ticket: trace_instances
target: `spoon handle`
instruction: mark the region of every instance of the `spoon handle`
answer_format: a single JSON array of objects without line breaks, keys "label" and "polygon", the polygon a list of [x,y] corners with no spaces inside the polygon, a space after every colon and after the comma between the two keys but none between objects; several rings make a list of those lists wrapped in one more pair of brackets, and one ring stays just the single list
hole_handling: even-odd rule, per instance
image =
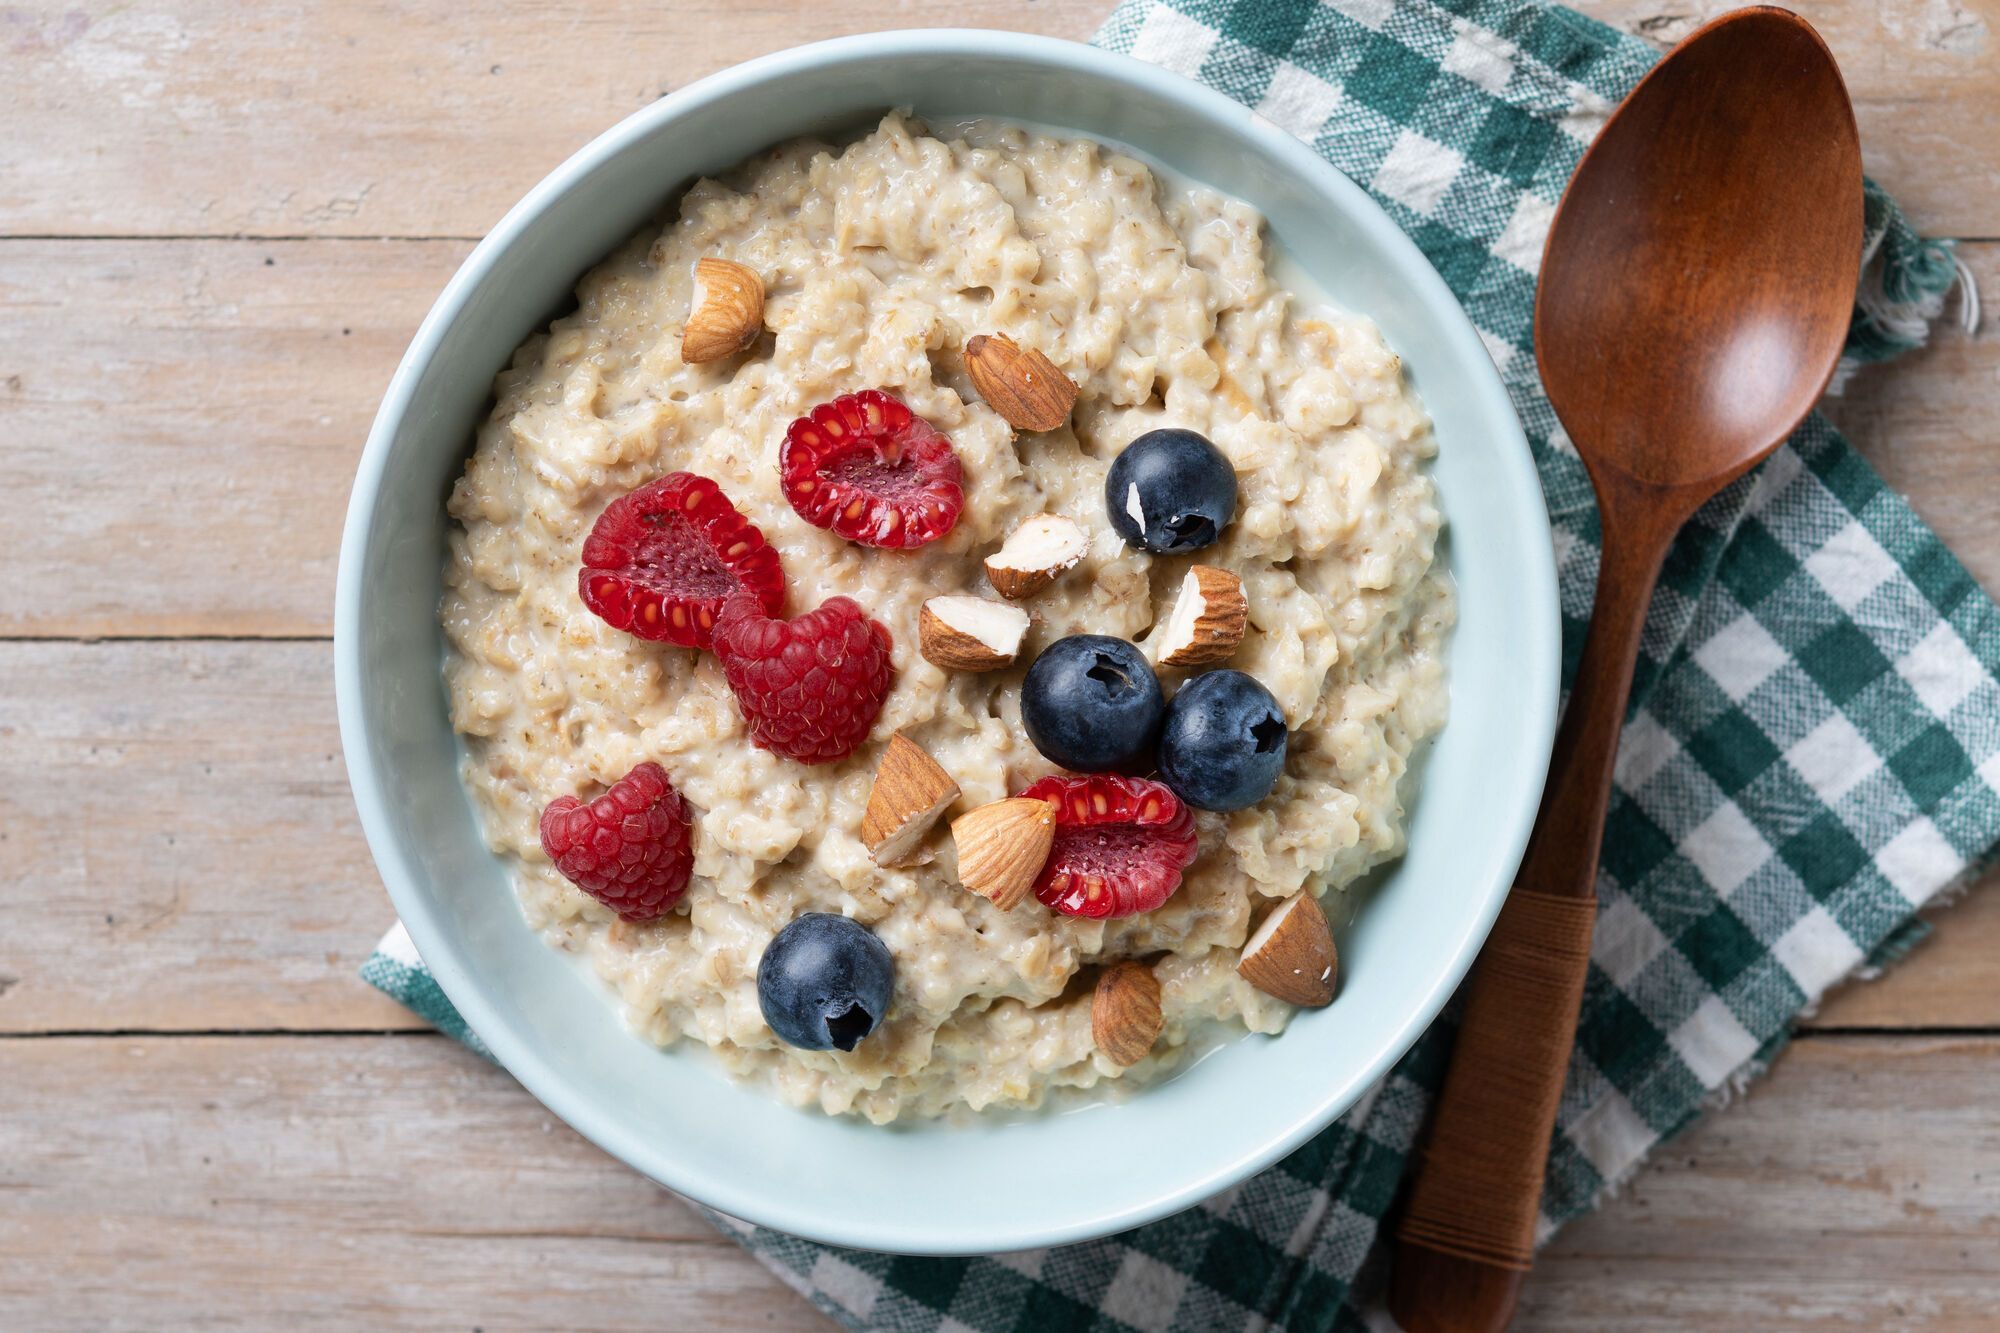
[{"label": "spoon handle", "polygon": [[[1532,1260],[1547,1151],[1573,1045],[1595,914],[1594,882],[1616,751],[1651,592],[1679,517],[1672,506],[1634,496],[1635,503],[1602,505],[1605,537],[1594,609],[1574,687],[1553,752],[1550,777],[1520,872],[1478,962],[1449,1068],[1398,1232],[1391,1298],[1391,1310],[1408,1333],[1504,1329]],[[1599,483],[1605,502],[1620,493]]]}]

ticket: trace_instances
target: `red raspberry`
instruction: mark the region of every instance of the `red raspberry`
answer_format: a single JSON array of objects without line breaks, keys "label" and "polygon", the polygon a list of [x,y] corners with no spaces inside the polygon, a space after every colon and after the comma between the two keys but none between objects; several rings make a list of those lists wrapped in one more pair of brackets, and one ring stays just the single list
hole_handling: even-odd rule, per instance
[{"label": "red raspberry", "polygon": [[721,603],[736,592],[750,591],[774,615],[783,608],[785,584],[777,553],[710,479],[687,472],[674,472],[612,501],[598,518],[583,547],[578,589],[585,605],[603,620],[640,638],[691,647],[708,647]]},{"label": "red raspberry", "polygon": [[1162,782],[1100,774],[1080,777],[1050,776],[1031,785],[1020,795],[1049,802],[1056,808],[1056,828],[1051,851],[1034,889],[1037,899],[1054,911],[1090,918],[1121,917],[1158,908],[1179,886],[1184,868],[1194,860],[1199,847],[1193,812]]},{"label": "red raspberry", "polygon": [[740,596],[726,602],[715,627],[714,646],[755,743],[770,752],[807,764],[829,763],[845,757],[865,741],[887,695],[892,677],[890,632],[847,597],[832,596],[816,610],[788,621],[765,615],[750,597]]},{"label": "red raspberry", "polygon": [[808,522],[859,544],[889,548],[919,547],[944,536],[954,525],[964,505],[960,465],[949,440],[888,393],[871,389],[833,399],[790,424],[780,456],[783,490],[795,510]]},{"label": "red raspberry", "polygon": [[659,764],[642,761],[598,798],[584,804],[572,796],[559,797],[545,808],[540,821],[540,844],[567,879],[630,922],[648,922],[667,915],[686,893],[693,867],[691,815]]}]

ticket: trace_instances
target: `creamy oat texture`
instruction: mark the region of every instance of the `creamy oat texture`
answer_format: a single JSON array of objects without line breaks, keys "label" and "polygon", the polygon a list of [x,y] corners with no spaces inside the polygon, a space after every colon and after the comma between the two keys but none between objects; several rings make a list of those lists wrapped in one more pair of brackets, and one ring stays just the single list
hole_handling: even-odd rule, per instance
[{"label": "creamy oat texture", "polygon": [[[1336,892],[1405,846],[1399,785],[1414,747],[1444,721],[1443,647],[1454,611],[1447,578],[1432,563],[1441,518],[1424,464],[1434,448],[1427,420],[1372,323],[1305,308],[1271,279],[1256,211],[1212,192],[1165,187],[1141,163],[1107,149],[986,122],[957,127],[947,139],[894,114],[851,147],[792,143],[687,191],[675,222],[634,238],[581,281],[578,307],[518,350],[455,491],[442,612],[452,721],[471,743],[465,774],[494,848],[514,864],[525,916],[558,947],[585,955],[650,1041],[704,1043],[729,1071],[795,1103],[877,1120],[1042,1103],[1053,1090],[1159,1077],[1216,1034],[1281,1031],[1290,1011],[1235,976],[1237,949],[1266,910],[1302,886]],[[1273,690],[1294,730],[1286,774],[1255,809],[1200,817],[1202,853],[1175,896],[1153,913],[1100,923],[1054,915],[1032,899],[1008,914],[958,887],[942,823],[927,866],[876,868],[857,836],[882,740],[899,728],[926,747],[963,786],[962,810],[1009,795],[1052,770],[1024,737],[1018,683],[1036,649],[1075,631],[1143,638],[1166,613],[1189,562],[1126,550],[1102,513],[1107,462],[1141,432],[1168,424],[1204,432],[1231,458],[1242,484],[1238,519],[1200,559],[1244,578],[1252,629],[1233,662]],[[848,594],[894,632],[897,679],[870,743],[840,765],[808,769],[753,748],[713,657],[636,640],[597,621],[576,594],[580,544],[609,500],[675,468],[711,476],[782,553],[791,615]],[[966,512],[948,537],[914,552],[870,551],[805,524],[780,493],[776,455],[788,423],[818,403],[866,387],[886,388],[951,437],[964,468]],[[559,794],[593,795],[645,759],[658,761],[699,813],[694,884],[678,913],[653,926],[625,924],[556,874],[537,842],[539,811]],[[873,928],[897,960],[896,998],[885,1024],[850,1055],[783,1046],[761,1020],[753,979],[764,946],[786,922],[809,910],[846,913]],[[1027,604],[1037,619],[1017,669],[948,676],[916,653],[919,606],[930,595],[987,591],[980,562],[1020,520],[1045,511],[1071,515],[1094,537],[1085,562]],[[970,389],[960,350],[972,334],[1000,331],[1046,353],[1082,386],[1071,428],[1018,438]],[[763,275],[770,333],[742,356],[690,367],[678,352],[696,258],[732,258]],[[1089,1010],[1095,963],[1150,958],[1164,987],[1165,1029],[1152,1055],[1125,1071],[1094,1053]]]}]

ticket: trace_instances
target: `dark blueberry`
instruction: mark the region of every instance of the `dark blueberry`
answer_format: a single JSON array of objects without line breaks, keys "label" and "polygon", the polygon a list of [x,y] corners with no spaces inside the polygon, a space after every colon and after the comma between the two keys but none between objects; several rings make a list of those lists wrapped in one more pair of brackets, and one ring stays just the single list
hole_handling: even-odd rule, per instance
[{"label": "dark blueberry", "polygon": [[894,981],[894,962],[888,949],[870,930],[848,918],[828,913],[806,913],[784,926],[766,949],[758,966],[757,987],[761,1013],[777,1037],[802,1049],[850,1051],[876,1028],[889,1007]]},{"label": "dark blueberry", "polygon": [[1237,476],[1227,457],[1206,438],[1192,431],[1169,428],[1150,431],[1138,437],[1119,454],[1107,472],[1105,502],[1111,524],[1128,545],[1156,553],[1181,553],[1213,545],[1233,516],[1238,496]]},{"label": "dark blueberry", "polygon": [[1167,709],[1159,751],[1159,775],[1186,803],[1205,810],[1228,811],[1249,807],[1267,795],[1283,768],[1287,749],[1287,732],[1283,714],[1270,692],[1252,677],[1240,671],[1225,669],[1202,674],[1182,686]]},{"label": "dark blueberry", "polygon": [[1075,772],[1148,771],[1164,713],[1163,695],[1153,669],[1137,648],[1122,639],[1099,635],[1075,635],[1054,642],[1039,655],[1024,678],[1021,697],[1022,721],[1033,743],[1050,761]]}]

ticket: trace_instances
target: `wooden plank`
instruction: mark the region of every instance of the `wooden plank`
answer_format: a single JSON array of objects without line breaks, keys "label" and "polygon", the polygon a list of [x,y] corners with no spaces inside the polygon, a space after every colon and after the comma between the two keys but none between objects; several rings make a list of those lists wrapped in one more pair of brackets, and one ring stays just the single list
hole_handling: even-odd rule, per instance
[{"label": "wooden plank", "polygon": [[381,391],[431,301],[470,246],[463,242],[123,242],[96,244],[22,241],[0,245],[0,427],[5,429],[8,485],[0,490],[0,635],[294,635],[328,633],[340,528],[355,465]]},{"label": "wooden plank", "polygon": [[[821,1328],[818,1316],[682,1207],[551,1119],[503,1074],[438,1037],[15,1039],[0,1045],[10,1077],[0,1082],[0,1253],[0,1327],[249,1326],[708,1328]],[[1800,1043],[1752,1095],[1667,1148],[1616,1201],[1556,1239],[1530,1284],[1521,1329],[1972,1327],[1987,1315],[2000,1272],[2000,1207],[1988,1183],[2000,1172],[2000,1040],[1817,1039]]]},{"label": "wooden plank", "polygon": [[[2000,0],[1819,0],[1798,7],[1818,29],[1839,61],[1855,105],[1867,172],[1894,192],[1926,234],[1992,238],[2000,233],[2000,77],[1996,77],[1996,29],[2000,29]],[[1725,0],[1571,0],[1571,7],[1665,47],[1677,41],[1698,24],[1741,5]]]},{"label": "wooden plank", "polygon": [[743,3],[738,0],[470,0],[450,5],[407,5],[378,0],[270,0],[249,13],[235,0],[187,0],[119,5],[99,2],[7,11],[0,28],[0,76],[8,88],[8,132],[0,142],[0,232],[16,234],[455,236],[482,235],[531,185],[595,135],[674,88],[752,57],[823,38],[894,27],[1003,27],[1085,39],[1111,8],[1106,0],[903,0],[891,5]]},{"label": "wooden plank", "polygon": [[332,717],[331,650],[325,643],[0,643],[0,864],[0,1031],[419,1027],[416,1019],[360,983],[354,972],[393,915],[358,830]]},{"label": "wooden plank", "polygon": [[[290,0],[258,5],[254,19],[229,0],[94,4],[9,10],[0,34],[0,73],[9,89],[9,133],[0,143],[0,232],[18,235],[220,235],[473,236],[485,232],[526,189],[589,138],[670,89],[750,57],[824,37],[896,26],[996,26],[1085,39],[1111,8],[1109,0],[905,0],[893,6],[631,0],[470,0],[452,7]],[[1824,0],[1811,13],[1842,62],[1857,103],[1870,169],[1901,195],[1926,227],[1962,235],[1990,235],[2000,214],[2000,81],[1993,78],[1992,32],[2000,0]],[[1731,7],[1713,0],[1582,0],[1578,8],[1658,39],[1679,35],[1699,16]]]},{"label": "wooden plank", "polygon": [[0,1042],[0,1254],[0,1327],[37,1330],[124,1328],[524,1328],[798,1330],[827,1328],[820,1315],[674,1197],[595,1149],[547,1113],[501,1071],[439,1036],[398,1038],[53,1039]]},{"label": "wooden plank", "polygon": [[[469,248],[464,242],[0,242],[0,422],[7,434],[9,486],[0,489],[0,566],[10,574],[0,598],[0,636],[312,635],[329,633],[335,556],[354,464],[383,387],[430,301]],[[1927,351],[1862,373],[1830,409],[1866,455],[1913,499],[1988,589],[2000,589],[2000,461],[1989,424],[2000,415],[2000,302],[1994,299],[1977,338],[1946,327]],[[1986,290],[2000,294],[2000,243],[1963,247]]]},{"label": "wooden plank", "polygon": [[1793,1329],[1964,1329],[1992,1327],[1994,1291],[2000,1288],[2000,1199],[1991,1186],[2000,1171],[2000,1124],[1991,1111],[2000,1090],[2000,1043],[1991,1038],[1948,1040],[1821,1038],[1799,1042],[1738,1106],[1711,1115],[1689,1134],[1665,1147],[1616,1200],[1555,1238],[1528,1284],[1518,1328],[1526,1332],[1718,1328]]},{"label": "wooden plank", "polygon": [[[414,1018],[356,981],[354,970],[393,915],[358,830],[342,766],[332,709],[330,648],[323,643],[109,641],[93,644],[0,641],[0,772],[22,777],[0,785],[0,857],[12,868],[0,888],[0,1032],[265,1030],[364,1030],[420,1026]],[[1907,966],[1832,1003],[1819,1022],[1839,1026],[2000,1027],[2000,977],[1988,962],[2000,948],[2000,889],[1941,915],[1939,935]]]}]

